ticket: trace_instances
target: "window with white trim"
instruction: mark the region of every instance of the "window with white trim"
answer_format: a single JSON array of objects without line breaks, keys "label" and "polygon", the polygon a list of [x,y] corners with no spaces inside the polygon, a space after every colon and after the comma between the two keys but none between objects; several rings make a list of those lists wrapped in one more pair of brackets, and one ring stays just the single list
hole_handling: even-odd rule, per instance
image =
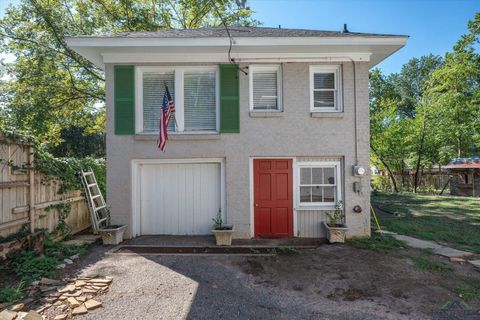
[{"label": "window with white trim", "polygon": [[339,65],[327,65],[323,66],[310,66],[310,90],[311,112],[341,112],[342,108],[341,70]]},{"label": "window with white trim", "polygon": [[298,204],[301,206],[333,206],[337,202],[341,200],[341,193],[340,162],[320,162],[300,164],[298,170],[298,188],[297,192],[298,196]]},{"label": "window with white trim", "polygon": [[255,111],[282,111],[281,92],[281,69],[280,65],[249,65],[249,80],[250,102],[250,110]]},{"label": "window with white trim", "polygon": [[218,72],[216,66],[206,67],[137,67],[136,82],[137,86],[136,93],[136,133],[159,133],[159,122],[162,112],[162,104],[165,91],[165,85],[167,85],[175,106],[175,112],[169,123],[169,131],[177,133],[205,133],[218,131]]}]

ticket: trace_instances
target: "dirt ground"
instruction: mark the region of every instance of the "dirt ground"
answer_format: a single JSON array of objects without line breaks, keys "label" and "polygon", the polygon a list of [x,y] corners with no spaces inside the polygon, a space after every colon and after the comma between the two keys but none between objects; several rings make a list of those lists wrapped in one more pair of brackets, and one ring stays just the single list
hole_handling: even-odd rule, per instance
[{"label": "dirt ground", "polygon": [[[66,272],[71,275],[94,273],[105,276],[112,276],[114,280],[109,292],[100,298],[104,306],[78,319],[393,319],[431,319],[433,310],[445,302],[460,299],[450,289],[461,281],[480,281],[480,273],[468,264],[461,265],[436,256],[429,258],[447,262],[455,268],[454,272],[441,273],[418,270],[408,255],[425,254],[413,249],[403,249],[388,253],[381,253],[354,248],[347,245],[323,245],[316,249],[296,254],[280,254],[273,256],[195,255],[164,255],[144,256],[132,254],[105,254],[106,248],[98,246],[93,247],[87,256]],[[480,308],[480,301],[475,301],[469,304]]]}]

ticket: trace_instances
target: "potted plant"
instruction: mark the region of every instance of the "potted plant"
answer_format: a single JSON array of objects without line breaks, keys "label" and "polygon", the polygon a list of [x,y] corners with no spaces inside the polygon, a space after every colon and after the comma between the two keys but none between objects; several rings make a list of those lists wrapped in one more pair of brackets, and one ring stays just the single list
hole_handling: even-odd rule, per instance
[{"label": "potted plant", "polygon": [[98,230],[99,234],[101,235],[102,239],[104,245],[116,245],[120,244],[123,240],[123,236],[126,228],[126,225],[110,225]]},{"label": "potted plant", "polygon": [[106,213],[106,219],[103,223],[99,225],[98,233],[101,235],[102,239],[104,245],[116,245],[120,244],[123,240],[123,236],[127,225],[110,225],[110,214],[109,210],[105,207]]},{"label": "potted plant", "polygon": [[229,224],[224,224],[223,221],[221,213],[221,209],[220,208],[216,217],[212,219],[214,223],[213,225],[213,229],[212,231],[215,237],[216,241],[216,245],[223,246],[231,246],[234,230],[233,225]]},{"label": "potted plant", "polygon": [[335,205],[335,210],[332,212],[326,214],[329,216],[329,220],[326,224],[324,221],[324,223],[327,233],[327,238],[330,243],[345,243],[345,236],[348,229],[345,223],[345,217],[343,205],[343,201],[338,201]]}]

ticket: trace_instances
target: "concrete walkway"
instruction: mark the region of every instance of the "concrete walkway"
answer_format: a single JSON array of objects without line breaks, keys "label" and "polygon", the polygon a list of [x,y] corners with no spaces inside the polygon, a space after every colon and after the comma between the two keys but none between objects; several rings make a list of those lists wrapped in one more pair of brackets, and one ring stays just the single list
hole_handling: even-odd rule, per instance
[{"label": "concrete walkway", "polygon": [[[471,252],[464,251],[441,245],[432,241],[423,240],[408,236],[396,234],[396,233],[384,230],[379,233],[387,234],[392,236],[396,239],[404,242],[413,248],[424,249],[428,249],[433,251],[433,253],[449,258],[453,261],[456,259],[463,259],[475,256],[475,254]],[[477,268],[480,268],[480,259],[467,261]]]},{"label": "concrete walkway", "polygon": [[436,254],[449,258],[462,258],[475,255],[473,253],[459,250],[449,247],[443,246],[431,241],[422,240],[415,238],[398,234],[394,234],[393,237],[399,240],[406,242],[410,247],[422,249],[430,249]]}]

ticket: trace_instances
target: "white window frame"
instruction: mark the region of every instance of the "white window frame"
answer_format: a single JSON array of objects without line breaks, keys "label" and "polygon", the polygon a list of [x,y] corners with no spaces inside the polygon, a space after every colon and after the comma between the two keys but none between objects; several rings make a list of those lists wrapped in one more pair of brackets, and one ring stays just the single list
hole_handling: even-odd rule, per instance
[{"label": "white window frame", "polygon": [[[342,197],[343,181],[341,173],[341,161],[315,161],[313,162],[296,162],[296,169],[295,190],[294,194],[296,194],[296,208],[301,209],[314,209],[327,210],[334,209],[335,205],[337,201],[342,201]],[[336,190],[336,202],[300,202],[300,172],[302,168],[334,168],[335,172]]]},{"label": "white window frame", "polygon": [[[219,73],[218,66],[143,66],[135,68],[135,130],[136,134],[144,134],[143,121],[143,73],[162,73],[173,72],[175,81],[175,99],[174,103],[175,107],[175,118],[178,124],[173,132],[168,132],[171,134],[198,134],[219,133],[219,102],[220,98],[219,93]],[[185,131],[184,123],[184,76],[185,72],[194,72],[196,71],[214,71],[216,78],[216,129],[211,131],[207,130],[195,131]]]},{"label": "white window frame", "polygon": [[[343,112],[343,97],[342,78],[341,65],[311,65],[309,70],[310,82],[310,112]],[[322,89],[314,89],[314,73],[331,73],[334,72],[334,78],[335,90],[337,94],[334,97],[334,107],[330,108],[314,108],[314,90],[322,91]],[[323,89],[323,91],[331,91],[331,89]]]},{"label": "white window frame", "polygon": [[[281,65],[277,64],[273,65],[249,65],[249,99],[250,111],[255,112],[274,112],[272,113],[279,112],[283,112],[282,91],[282,72]],[[253,73],[260,71],[277,71],[277,109],[273,110],[255,109],[253,101]]]}]

